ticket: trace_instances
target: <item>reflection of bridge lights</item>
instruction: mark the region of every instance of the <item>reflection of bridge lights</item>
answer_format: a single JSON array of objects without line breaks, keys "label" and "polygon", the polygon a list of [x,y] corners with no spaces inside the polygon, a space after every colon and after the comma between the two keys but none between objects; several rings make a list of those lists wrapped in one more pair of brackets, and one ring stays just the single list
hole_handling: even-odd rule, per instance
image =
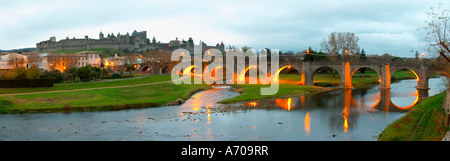
[{"label": "reflection of bridge lights", "polygon": [[397,108],[403,110],[407,110],[411,108],[416,105],[419,100],[419,92],[417,89],[416,92],[414,94],[416,98],[414,102],[410,105],[405,107],[403,107],[395,105],[391,100],[391,103]]},{"label": "reflection of bridge lights", "polygon": [[275,101],[276,105],[286,110],[290,111],[294,106],[294,104],[292,102],[292,98],[287,98],[289,99],[276,99]]},{"label": "reflection of bridge lights", "polygon": [[344,132],[347,133],[348,131],[348,120],[347,116],[344,116],[344,120],[345,118],[344,123]]},{"label": "reflection of bridge lights", "polygon": [[305,118],[304,122],[305,126],[306,135],[309,135],[310,129],[310,121],[309,112],[308,112],[305,117]]},{"label": "reflection of bridge lights", "polygon": [[254,107],[258,105],[258,103],[256,102],[249,102],[251,103],[247,103],[247,105],[252,106]]}]

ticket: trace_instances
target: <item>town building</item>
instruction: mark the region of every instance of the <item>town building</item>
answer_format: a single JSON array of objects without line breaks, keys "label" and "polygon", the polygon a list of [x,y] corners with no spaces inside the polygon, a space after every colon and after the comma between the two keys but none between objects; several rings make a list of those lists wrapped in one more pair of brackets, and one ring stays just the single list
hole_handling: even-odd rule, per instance
[{"label": "town building", "polygon": [[21,54],[15,53],[8,53],[6,54],[2,54],[0,57],[0,70],[10,70],[15,68],[16,67],[27,67],[27,56]]},{"label": "town building", "polygon": [[67,53],[61,54],[56,53],[52,54],[44,54],[42,61],[43,66],[42,71],[60,70],[61,72],[69,68],[74,67],[83,67],[88,65],[96,67],[100,67],[101,60],[99,55],[97,52],[89,51],[84,51],[79,53],[71,54],[65,54]]}]

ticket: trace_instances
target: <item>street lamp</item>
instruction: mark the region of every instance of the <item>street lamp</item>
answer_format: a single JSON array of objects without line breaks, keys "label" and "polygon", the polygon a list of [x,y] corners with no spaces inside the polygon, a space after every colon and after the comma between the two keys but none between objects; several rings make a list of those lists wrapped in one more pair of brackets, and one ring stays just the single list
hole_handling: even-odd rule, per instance
[{"label": "street lamp", "polygon": [[423,51],[422,56],[424,59],[425,54]]}]

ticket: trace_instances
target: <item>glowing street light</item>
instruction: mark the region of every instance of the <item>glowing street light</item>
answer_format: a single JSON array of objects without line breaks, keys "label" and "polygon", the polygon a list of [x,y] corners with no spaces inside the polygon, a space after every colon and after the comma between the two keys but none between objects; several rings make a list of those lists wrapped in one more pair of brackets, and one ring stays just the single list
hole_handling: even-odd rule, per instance
[{"label": "glowing street light", "polygon": [[424,51],[422,54],[422,57],[426,56],[425,55]]}]

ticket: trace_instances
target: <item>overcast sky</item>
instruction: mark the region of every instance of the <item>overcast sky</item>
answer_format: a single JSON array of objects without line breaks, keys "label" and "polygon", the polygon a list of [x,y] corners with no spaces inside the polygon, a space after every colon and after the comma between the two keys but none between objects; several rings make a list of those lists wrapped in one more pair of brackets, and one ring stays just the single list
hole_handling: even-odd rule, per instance
[{"label": "overcast sky", "polygon": [[134,30],[141,31],[146,30],[148,38],[156,37],[157,41],[166,42],[177,38],[186,40],[191,36],[197,45],[201,39],[209,45],[214,45],[222,41],[227,45],[233,45],[239,47],[246,45],[256,49],[265,48],[297,51],[304,50],[310,46],[316,50],[320,50],[320,42],[333,31],[344,32],[353,32],[360,38],[359,45],[369,54],[379,54],[388,53],[400,56],[414,56],[410,49],[417,50],[421,53],[426,52],[423,40],[424,32],[416,31],[424,26],[430,8],[442,2],[444,8],[450,9],[450,2],[445,3],[444,0],[425,0],[421,1],[401,0],[338,0],[265,1],[229,0],[224,1],[210,0],[187,1],[183,0],[154,1],[146,0],[106,0],[102,1],[84,0],[29,0],[0,0],[0,49],[13,49],[29,47],[35,47],[37,42],[47,40],[54,35],[59,40],[68,37],[84,38],[85,34],[92,38],[97,38],[100,30],[106,35],[112,33],[131,34]]}]

